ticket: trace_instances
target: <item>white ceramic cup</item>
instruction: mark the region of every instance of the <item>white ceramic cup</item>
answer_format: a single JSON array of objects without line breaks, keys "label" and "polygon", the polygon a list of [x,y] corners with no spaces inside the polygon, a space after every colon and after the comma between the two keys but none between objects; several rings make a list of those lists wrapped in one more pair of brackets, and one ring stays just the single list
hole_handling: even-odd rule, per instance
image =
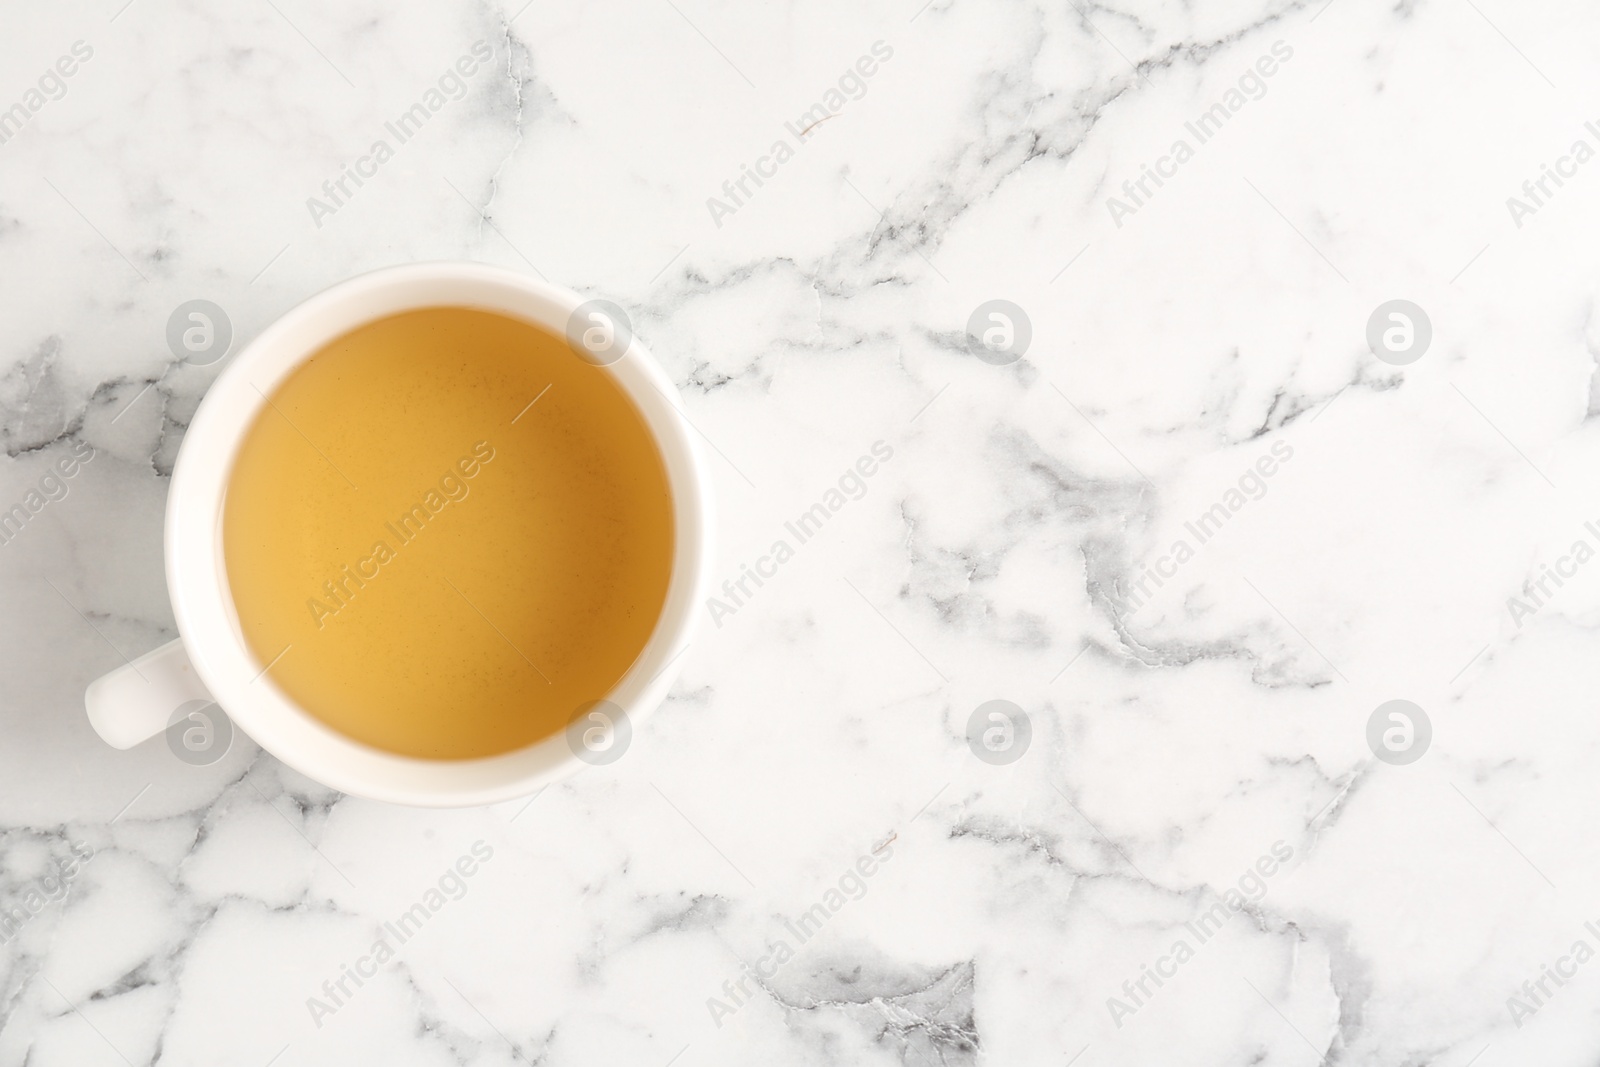
[{"label": "white ceramic cup", "polygon": [[[328,342],[370,321],[412,309],[444,306],[480,309],[534,324],[559,337],[566,336],[570,318],[585,300],[573,292],[517,274],[479,264],[446,262],[399,266],[361,276],[327,289],[282,316],[234,357],[199,405],[176,460],[166,509],[165,548],[167,580],[180,638],[91,683],[85,695],[90,723],[114,747],[129,748],[166,730],[176,710],[192,700],[215,701],[238,728],[284,763],[342,792],[394,803],[441,807],[486,804],[522,796],[585,765],[564,732],[502,756],[458,760],[426,760],[385,752],[342,735],[305,711],[282,691],[246,645],[228,586],[222,547],[222,509],[238,446],[273,391],[298,366]],[[667,595],[653,633],[633,665],[605,699],[622,710],[631,728],[663,700],[677,673],[707,581],[712,521],[709,478],[682,414],[677,390],[637,339],[617,359],[593,369],[612,376],[636,406],[661,450],[673,503],[675,551]]]}]

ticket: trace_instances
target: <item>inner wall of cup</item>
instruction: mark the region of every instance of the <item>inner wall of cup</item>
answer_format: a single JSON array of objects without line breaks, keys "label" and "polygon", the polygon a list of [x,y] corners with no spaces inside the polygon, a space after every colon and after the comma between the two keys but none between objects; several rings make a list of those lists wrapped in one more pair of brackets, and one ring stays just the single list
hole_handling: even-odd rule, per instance
[{"label": "inner wall of cup", "polygon": [[[673,651],[667,632],[686,629],[692,610],[696,572],[703,568],[700,498],[690,448],[679,414],[666,396],[649,405],[640,400],[656,390],[641,363],[650,358],[635,347],[618,363],[594,369],[611,376],[650,432],[662,464],[672,504],[674,550],[668,588],[651,634],[606,698],[628,705],[640,696]],[[363,325],[399,313],[433,307],[467,307],[518,320],[561,339],[562,332],[523,309],[484,299],[481,289],[474,299],[442,302],[436,297],[417,302],[400,298],[401,289],[394,294],[397,299],[357,315],[330,316],[311,340],[302,339],[295,344],[296,357],[274,361],[270,384],[252,379],[245,399],[255,401],[239,420],[239,431],[232,436],[212,517],[216,582],[232,642],[253,671],[264,672],[268,665],[255,655],[246,641],[229,580],[223,538],[223,514],[240,446],[249,430],[267,409],[267,397],[324,346]],[[290,709],[303,726],[333,741],[386,759],[427,764],[466,765],[528,753],[560,738],[559,732],[500,756],[461,760],[423,760],[371,747],[332,728],[281,689],[267,672],[252,684],[269,687],[280,708]],[[532,294],[511,291],[511,297],[531,298]],[[668,447],[676,432],[681,447]],[[289,351],[287,338],[277,351]]]}]

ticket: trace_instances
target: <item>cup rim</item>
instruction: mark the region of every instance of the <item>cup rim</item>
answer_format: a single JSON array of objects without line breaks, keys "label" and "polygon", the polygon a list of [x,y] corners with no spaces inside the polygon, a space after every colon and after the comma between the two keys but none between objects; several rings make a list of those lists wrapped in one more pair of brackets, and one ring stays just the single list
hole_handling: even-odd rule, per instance
[{"label": "cup rim", "polygon": [[[430,760],[384,751],[336,732],[288,697],[249,649],[235,615],[222,550],[222,510],[238,448],[275,388],[323,345],[355,327],[390,315],[426,307],[465,307],[506,315],[563,338],[569,317],[586,299],[566,288],[508,270],[476,263],[445,261],[392,266],[357,276],[324,289],[280,316],[233,357],[202,400],[176,457],[165,516],[167,582],[180,635],[198,676],[236,726],[279,760],[318,781],[352,795],[415,806],[448,807],[488,804],[528,794],[585,766],[562,731],[513,752],[471,759]],[[595,370],[612,376],[641,413],[663,459],[673,504],[674,552],[667,593],[653,631],[632,666],[605,699],[619,707],[635,727],[661,703],[676,677],[706,593],[711,551],[712,501],[703,457],[686,421],[677,389],[635,335],[622,357]]]}]

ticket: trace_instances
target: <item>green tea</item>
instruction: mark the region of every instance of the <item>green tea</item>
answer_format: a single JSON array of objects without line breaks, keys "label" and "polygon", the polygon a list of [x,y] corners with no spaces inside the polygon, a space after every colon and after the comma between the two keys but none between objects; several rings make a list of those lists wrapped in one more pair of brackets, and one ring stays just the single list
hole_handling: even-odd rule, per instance
[{"label": "green tea", "polygon": [[273,392],[241,444],[224,503],[223,546],[231,594],[247,644],[272,680],[306,711],[350,738],[390,752],[431,759],[485,757],[521,748],[564,728],[583,705],[606,696],[642,652],[665,601],[674,549],[673,514],[664,464],[642,416],[608,371],[579,359],[562,339],[531,325],[483,311],[445,307],[408,312],[368,324],[323,347]]}]

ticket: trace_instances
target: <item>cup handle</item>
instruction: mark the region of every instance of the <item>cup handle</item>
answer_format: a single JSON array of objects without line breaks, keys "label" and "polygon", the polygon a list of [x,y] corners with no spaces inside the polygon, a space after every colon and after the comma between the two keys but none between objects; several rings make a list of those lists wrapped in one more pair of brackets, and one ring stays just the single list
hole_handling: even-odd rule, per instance
[{"label": "cup handle", "polygon": [[174,640],[93,681],[86,689],[85,704],[90,724],[103,740],[118,749],[130,748],[164,731],[174,710],[190,700],[214,700],[196,673],[181,640]]}]

